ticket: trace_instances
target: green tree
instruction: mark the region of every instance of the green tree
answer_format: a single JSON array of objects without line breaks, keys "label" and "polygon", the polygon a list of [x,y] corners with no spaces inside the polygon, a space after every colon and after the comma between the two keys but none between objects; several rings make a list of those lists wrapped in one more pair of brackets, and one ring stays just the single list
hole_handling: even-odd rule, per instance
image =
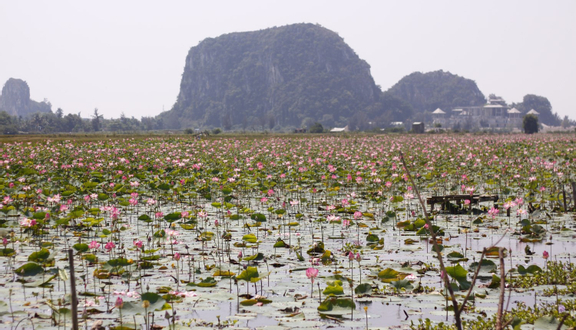
[{"label": "green tree", "polygon": [[537,133],[538,131],[538,125],[539,125],[537,116],[532,114],[530,114],[523,117],[523,127],[524,131],[526,134],[530,134]]},{"label": "green tree", "polygon": [[99,113],[97,108],[95,108],[92,120],[92,127],[94,131],[100,131],[101,129],[101,119],[104,117],[100,114]]},{"label": "green tree", "polygon": [[15,119],[6,112],[1,110],[0,115],[0,134],[16,134],[17,132],[17,126],[15,123]]},{"label": "green tree", "polygon": [[529,111],[533,109],[539,113],[539,121],[547,125],[556,126],[561,125],[561,120],[556,113],[553,113],[551,104],[546,97],[530,94],[524,96],[522,103],[514,104],[511,106],[515,107],[523,113],[527,113]]},{"label": "green tree", "polygon": [[312,133],[322,133],[324,130],[323,126],[320,123],[316,122],[311,126],[310,127],[309,132]]},{"label": "green tree", "polygon": [[570,121],[568,117],[569,116],[564,116],[564,118],[561,123],[562,128],[566,129],[567,128],[571,125]]}]

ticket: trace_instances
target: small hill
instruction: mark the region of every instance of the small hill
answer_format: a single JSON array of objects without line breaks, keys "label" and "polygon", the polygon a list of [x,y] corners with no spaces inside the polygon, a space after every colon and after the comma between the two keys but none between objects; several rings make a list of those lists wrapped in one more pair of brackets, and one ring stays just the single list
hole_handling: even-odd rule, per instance
[{"label": "small hill", "polygon": [[30,99],[30,89],[27,83],[20,79],[10,78],[5,84],[2,90],[2,94],[0,96],[0,111],[4,111],[10,115],[18,117],[19,116],[25,117],[38,112],[51,112],[51,104],[44,102],[37,102]]},{"label": "small hill", "polygon": [[445,109],[450,109],[461,106],[474,106],[486,104],[486,99],[473,80],[468,79],[440,70],[426,73],[415,72],[403,78],[386,92],[403,100],[412,106],[416,112],[431,112],[438,108]]},{"label": "small hill", "polygon": [[229,129],[233,127],[260,127],[269,129],[275,126],[292,127],[308,126],[318,121],[325,127],[345,126],[349,118],[360,112],[381,114],[385,109],[378,103],[381,93],[370,73],[370,66],[363,60],[335,33],[318,25],[308,24],[295,24],[257,31],[225,34],[216,38],[208,38],[191,48],[187,56],[177,101],[171,110],[158,115],[166,128],[179,128],[197,126],[214,126]]},{"label": "small hill", "polygon": [[524,115],[532,109],[536,110],[539,114],[538,116],[541,123],[551,126],[558,126],[561,124],[561,120],[557,114],[552,112],[552,106],[548,99],[545,97],[532,94],[528,94],[523,97],[523,101],[519,103],[515,103],[511,106],[519,110]]}]

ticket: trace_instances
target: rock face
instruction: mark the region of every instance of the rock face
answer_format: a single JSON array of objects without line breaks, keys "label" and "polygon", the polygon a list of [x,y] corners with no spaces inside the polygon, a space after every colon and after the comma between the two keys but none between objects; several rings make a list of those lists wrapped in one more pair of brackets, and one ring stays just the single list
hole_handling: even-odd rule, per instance
[{"label": "rock face", "polygon": [[328,127],[346,124],[349,117],[374,105],[381,93],[370,73],[370,67],[334,32],[314,24],[296,24],[251,32],[233,33],[206,39],[190,49],[187,57],[177,101],[171,110],[159,115],[167,128],[176,128],[197,126],[242,127],[304,126],[317,121]]},{"label": "rock face", "polygon": [[403,100],[411,105],[416,112],[423,112],[427,111],[431,112],[438,108],[446,110],[461,106],[476,106],[486,104],[486,99],[473,80],[468,79],[440,70],[426,73],[416,72],[404,77],[387,91],[391,94]]},{"label": "rock face", "polygon": [[51,112],[51,107],[49,103],[41,102],[36,102],[30,99],[30,90],[28,85],[25,81],[18,79],[10,78],[5,84],[2,90],[2,94],[0,96],[0,111],[4,111],[13,116],[20,116],[24,117],[37,112]]}]

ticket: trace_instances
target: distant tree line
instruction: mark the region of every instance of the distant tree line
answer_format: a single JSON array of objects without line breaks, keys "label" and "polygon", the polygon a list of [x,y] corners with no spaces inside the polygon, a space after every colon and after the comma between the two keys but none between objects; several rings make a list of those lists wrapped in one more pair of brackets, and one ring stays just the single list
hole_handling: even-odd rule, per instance
[{"label": "distant tree line", "polygon": [[80,114],[70,114],[64,115],[63,110],[59,108],[55,112],[37,113],[25,117],[17,116],[12,116],[4,111],[0,111],[0,134],[35,133],[41,134],[56,133],[89,132],[107,131],[114,132],[145,131],[163,129],[163,120],[152,117],[142,117],[138,119],[134,117],[127,117],[122,113],[119,119],[105,119],[96,108],[91,118],[82,118]]}]

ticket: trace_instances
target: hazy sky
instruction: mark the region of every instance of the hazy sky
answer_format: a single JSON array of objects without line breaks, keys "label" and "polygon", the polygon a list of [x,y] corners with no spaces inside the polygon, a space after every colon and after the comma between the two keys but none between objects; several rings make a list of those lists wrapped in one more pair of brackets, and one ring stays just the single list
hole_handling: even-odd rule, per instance
[{"label": "hazy sky", "polygon": [[338,33],[359,56],[371,65],[371,71],[376,83],[386,90],[404,76],[416,71],[427,72],[441,69],[474,80],[485,95],[492,93],[502,96],[508,103],[521,101],[524,94],[536,94],[549,98],[555,112],[576,120],[576,0],[535,1],[324,1],[237,1],[124,1],[0,0],[0,87],[10,76],[28,81],[32,99],[40,101],[47,97],[55,110],[60,107],[67,113],[80,113],[88,118],[96,107],[107,118],[118,118],[123,111],[127,116],[153,116],[170,109],[176,100],[188,50],[204,39],[232,32],[250,31],[296,23],[317,23]]}]

